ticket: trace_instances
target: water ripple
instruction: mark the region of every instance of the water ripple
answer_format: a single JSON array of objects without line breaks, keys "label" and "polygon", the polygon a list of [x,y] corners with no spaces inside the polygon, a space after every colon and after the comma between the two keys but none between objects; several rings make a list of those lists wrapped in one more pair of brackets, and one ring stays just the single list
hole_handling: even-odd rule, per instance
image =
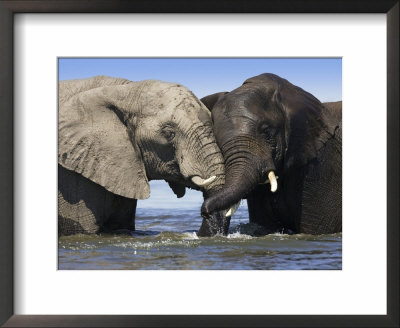
[{"label": "water ripple", "polygon": [[118,270],[129,269],[169,269],[184,270],[188,269],[233,270],[342,270],[342,234],[322,235],[308,235],[304,234],[292,235],[279,233],[262,236],[258,236],[258,227],[248,223],[247,213],[239,212],[239,216],[232,220],[230,232],[227,236],[218,235],[210,238],[198,238],[196,231],[201,223],[201,218],[197,211],[189,210],[178,211],[174,214],[164,215],[158,210],[146,210],[146,215],[137,218],[137,231],[124,235],[79,235],[59,237],[59,269],[114,269]]}]

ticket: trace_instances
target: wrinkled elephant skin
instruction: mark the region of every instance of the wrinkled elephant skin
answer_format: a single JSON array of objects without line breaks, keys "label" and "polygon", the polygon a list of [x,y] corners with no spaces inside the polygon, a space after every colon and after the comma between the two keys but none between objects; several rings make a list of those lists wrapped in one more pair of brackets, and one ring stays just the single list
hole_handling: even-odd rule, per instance
[{"label": "wrinkled elephant skin", "polygon": [[150,193],[149,180],[165,179],[177,197],[183,197],[186,186],[203,191],[205,197],[209,197],[221,189],[225,182],[223,158],[214,138],[210,111],[186,88],[180,84],[151,80],[135,82],[124,79],[100,76],[87,79],[63,81],[59,82],[59,144],[58,153],[59,175],[59,234],[94,233],[109,231],[133,230],[135,225],[135,214],[137,199],[149,198]]},{"label": "wrinkled elephant skin", "polygon": [[226,181],[224,188],[203,203],[202,214],[206,215],[225,208],[243,198],[247,198],[250,221],[263,226],[268,232],[287,231],[315,234],[340,232],[342,228],[342,141],[341,102],[323,104],[311,94],[276,75],[266,73],[246,80],[243,85],[230,92],[222,92],[205,97],[200,100],[211,110],[216,139],[225,159]]}]

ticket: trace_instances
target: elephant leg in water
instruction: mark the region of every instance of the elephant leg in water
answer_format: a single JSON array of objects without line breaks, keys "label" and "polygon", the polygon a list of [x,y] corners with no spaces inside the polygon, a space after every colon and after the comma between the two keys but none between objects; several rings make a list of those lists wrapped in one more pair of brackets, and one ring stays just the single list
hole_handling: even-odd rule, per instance
[{"label": "elephant leg in water", "polygon": [[59,165],[58,170],[59,189],[58,192],[58,207],[59,217],[58,226],[59,234],[68,235],[79,233],[120,232],[126,230],[135,230],[135,216],[137,200],[124,197],[110,192],[96,184],[90,180],[85,178],[79,174],[68,170]]}]

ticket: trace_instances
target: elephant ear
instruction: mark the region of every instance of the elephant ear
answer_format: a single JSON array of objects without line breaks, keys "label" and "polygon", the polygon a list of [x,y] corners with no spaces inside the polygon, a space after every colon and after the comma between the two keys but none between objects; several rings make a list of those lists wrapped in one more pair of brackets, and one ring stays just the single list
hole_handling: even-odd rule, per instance
[{"label": "elephant ear", "polygon": [[[80,174],[115,194],[134,199],[143,199],[149,197],[150,189],[140,151],[134,140],[134,128],[126,129],[127,113],[117,106],[119,100],[124,99],[124,88],[134,88],[134,84],[127,86],[110,86],[92,89],[78,94],[59,106],[59,135],[58,162],[65,168]],[[135,122],[135,113],[129,113],[129,122]]]},{"label": "elephant ear", "polygon": [[318,157],[318,153],[326,143],[328,139],[334,136],[337,125],[326,107],[316,98],[311,94],[283,79],[271,74],[272,75],[263,78],[270,78],[273,82],[269,81],[269,88],[273,84],[274,91],[273,99],[284,111],[286,118],[286,136],[285,166],[288,167],[295,165],[303,165]]},{"label": "elephant ear", "polygon": [[205,97],[201,98],[201,102],[211,111],[216,103],[225,95],[229,92],[220,92],[218,93],[212,94]]}]

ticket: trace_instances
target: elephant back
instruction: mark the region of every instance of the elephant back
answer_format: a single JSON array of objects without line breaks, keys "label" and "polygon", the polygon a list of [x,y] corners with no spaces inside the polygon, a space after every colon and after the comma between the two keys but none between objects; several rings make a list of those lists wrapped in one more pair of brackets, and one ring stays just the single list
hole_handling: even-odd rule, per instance
[{"label": "elephant back", "polygon": [[91,78],[81,79],[77,79],[62,81],[59,82],[59,104],[63,104],[65,102],[73,96],[79,93],[92,89],[104,86],[120,85],[132,83],[131,81],[124,79],[105,76],[100,75]]}]

